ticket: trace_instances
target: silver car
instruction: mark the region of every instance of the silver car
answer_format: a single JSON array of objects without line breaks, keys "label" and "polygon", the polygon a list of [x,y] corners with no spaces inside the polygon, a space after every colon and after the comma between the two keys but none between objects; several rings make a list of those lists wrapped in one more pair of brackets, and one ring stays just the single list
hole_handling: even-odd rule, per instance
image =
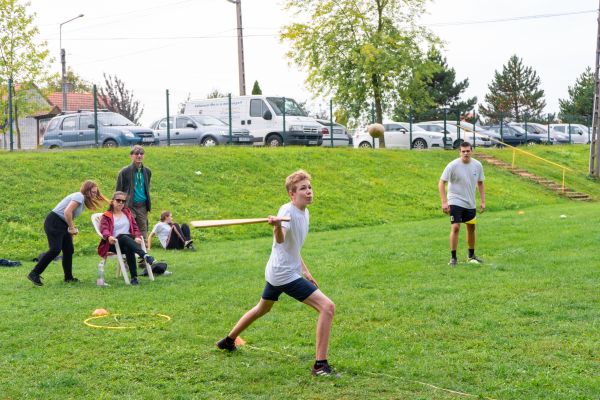
[{"label": "silver car", "polygon": [[352,145],[352,137],[348,133],[345,126],[333,122],[333,136],[330,136],[329,133],[331,123],[329,120],[319,119],[315,119],[319,124],[323,126],[322,131],[323,137],[323,141],[321,146],[326,147],[332,147],[332,141],[333,143],[333,147],[343,147]]},{"label": "silver car", "polygon": [[[429,132],[421,128],[414,125],[412,127],[412,139],[408,122],[395,122],[391,121],[383,124],[385,129],[384,134],[386,148],[400,148],[407,149],[411,148],[418,149],[424,149],[433,148],[444,149],[443,135],[436,132]],[[373,139],[368,132],[366,127],[357,131],[353,138],[353,143],[355,148],[372,148],[374,143],[377,149],[379,146],[379,139]]]},{"label": "silver car", "polygon": [[166,145],[170,139],[170,145],[198,145],[210,147],[229,143],[230,139],[232,145],[253,145],[254,139],[247,129],[233,128],[231,138],[229,135],[229,125],[219,119],[211,116],[201,115],[179,115],[168,118],[168,122],[170,129],[170,138],[167,137],[167,119],[166,117],[154,122],[151,126],[159,140],[160,145]]},{"label": "silver car", "polygon": [[[455,122],[446,121],[446,138],[452,148],[457,149],[462,141],[466,141],[473,142],[473,136],[475,137],[474,145],[477,147],[490,147],[492,143],[488,135],[485,134],[481,128],[475,128],[476,134],[474,136],[473,134],[473,126],[462,126],[463,122],[459,128]],[[426,130],[432,132],[438,132],[444,135],[444,121],[429,121],[425,122],[420,122],[416,124]]]}]

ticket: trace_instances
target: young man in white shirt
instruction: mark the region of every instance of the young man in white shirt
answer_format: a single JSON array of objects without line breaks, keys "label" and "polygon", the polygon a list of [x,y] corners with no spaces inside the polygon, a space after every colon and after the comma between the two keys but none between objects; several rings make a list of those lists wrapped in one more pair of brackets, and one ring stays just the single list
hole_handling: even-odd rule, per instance
[{"label": "young man in white shirt", "polygon": [[[280,208],[277,217],[269,216],[269,222],[273,227],[273,233],[274,237],[271,255],[267,264],[265,274],[266,282],[261,299],[256,306],[244,314],[227,336],[215,344],[219,349],[232,351],[236,349],[235,339],[256,320],[269,312],[282,292],[313,308],[319,313],[316,336],[316,359],[312,369],[312,374],[316,376],[331,376],[333,373],[327,361],[327,354],[330,331],[335,309],[334,303],[318,289],[317,283],[311,275],[302,258],[300,252],[307,235],[309,226],[309,214],[307,206],[313,202],[313,194],[310,175],[300,169],[286,178],[286,189],[291,201]],[[281,217],[291,217],[290,222],[282,221]]]},{"label": "young man in white shirt", "polygon": [[[480,199],[480,210],[482,214],[485,210],[484,172],[480,162],[472,158],[472,145],[468,142],[462,142],[460,148],[460,157],[449,163],[444,170],[440,179],[438,186],[442,207],[442,211],[450,216],[451,228],[450,236],[451,258],[448,264],[453,267],[457,265],[457,257],[456,253],[461,222],[466,224],[467,231],[468,253],[469,262],[481,264],[483,261],[475,255],[475,231],[476,215],[475,190],[479,189]],[[446,182],[448,182],[448,195],[446,195]]]}]

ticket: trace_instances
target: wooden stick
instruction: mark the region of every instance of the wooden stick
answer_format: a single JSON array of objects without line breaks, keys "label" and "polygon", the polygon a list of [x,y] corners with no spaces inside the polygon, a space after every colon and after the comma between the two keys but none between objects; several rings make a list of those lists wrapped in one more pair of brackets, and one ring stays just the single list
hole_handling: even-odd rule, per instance
[{"label": "wooden stick", "polygon": [[[200,228],[213,227],[234,225],[251,224],[259,223],[268,222],[268,218],[251,218],[247,219],[236,219],[214,220],[207,220],[191,221],[191,226],[196,228]],[[292,219],[289,217],[280,217],[279,219],[282,221],[289,221]]]}]

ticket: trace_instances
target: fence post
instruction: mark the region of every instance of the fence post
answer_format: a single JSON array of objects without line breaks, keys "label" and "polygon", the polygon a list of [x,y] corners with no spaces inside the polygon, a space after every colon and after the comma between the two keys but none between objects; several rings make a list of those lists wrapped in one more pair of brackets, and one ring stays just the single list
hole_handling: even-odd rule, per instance
[{"label": "fence post", "polygon": [[548,137],[548,141],[550,141],[550,127],[551,119],[551,115],[552,114],[548,113],[547,118],[547,127]]},{"label": "fence post", "polygon": [[375,122],[375,107],[373,101],[371,104],[371,124],[374,124]]},{"label": "fence post", "polygon": [[169,91],[170,90],[166,89],[166,107],[167,127],[167,146],[170,146],[170,129],[171,125],[170,120],[169,99]]},{"label": "fence post", "polygon": [[9,118],[8,123],[9,123],[10,145],[10,149],[11,153],[14,149],[13,134],[13,112],[12,114],[13,109],[12,98],[13,86],[13,82],[11,78],[9,78],[8,83],[8,98]]},{"label": "fence post", "polygon": [[229,134],[229,138],[228,140],[230,145],[232,142],[232,104],[231,93],[229,93],[228,96],[228,122],[229,128],[228,126]]},{"label": "fence post", "polygon": [[443,118],[444,135],[444,142],[448,141],[447,140],[447,108],[445,108],[443,109],[444,115],[443,113],[444,119]]},{"label": "fence post", "polygon": [[97,87],[95,83],[93,86],[94,107],[94,125],[95,145],[97,149],[99,147],[98,126],[98,121],[97,114],[98,110],[97,93]]},{"label": "fence post", "polygon": [[528,140],[528,132],[527,128],[528,118],[528,114],[526,113],[524,113],[524,120],[525,138],[525,144],[527,144]]},{"label": "fence post", "polygon": [[476,147],[476,113],[477,112],[473,111],[473,139],[472,146],[474,150]]},{"label": "fence post", "polygon": [[457,133],[458,141],[460,142],[461,137],[460,132],[460,111],[457,107],[456,113],[457,119]]},{"label": "fence post", "polygon": [[572,123],[568,122],[568,128],[569,140],[569,144],[572,144],[571,129],[571,124]]},{"label": "fence post", "polygon": [[409,149],[410,149],[414,148],[412,146],[413,139],[412,141],[413,133],[413,113],[411,108],[409,111]]},{"label": "fence post", "polygon": [[[501,112],[500,115],[500,130],[501,142],[504,143],[503,136],[503,116]],[[514,161],[513,162],[514,164]]]},{"label": "fence post", "polygon": [[591,143],[591,118],[588,114],[586,117],[586,124],[588,132],[588,143]]},{"label": "fence post", "polygon": [[330,139],[332,149],[334,147],[333,132],[333,101],[331,98],[329,103],[330,113]]}]

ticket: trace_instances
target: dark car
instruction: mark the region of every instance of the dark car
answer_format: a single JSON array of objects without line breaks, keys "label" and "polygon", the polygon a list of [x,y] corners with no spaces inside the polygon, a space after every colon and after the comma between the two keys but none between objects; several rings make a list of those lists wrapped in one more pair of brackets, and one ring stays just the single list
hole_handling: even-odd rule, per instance
[{"label": "dark car", "polygon": [[255,139],[250,135],[248,130],[243,128],[236,128],[232,129],[231,139],[229,133],[229,125],[217,118],[205,115],[179,115],[168,118],[169,127],[170,127],[169,138],[167,138],[167,119],[166,117],[154,122],[151,126],[160,142],[161,145],[166,145],[169,141],[171,145],[200,145],[209,147],[229,143],[230,140],[233,145],[252,145]]},{"label": "dark car", "polygon": [[[90,111],[79,111],[59,115],[53,118],[49,123],[44,135],[43,146],[50,149],[61,148],[94,147],[96,143],[94,113]],[[159,140],[155,138],[152,130],[137,125],[120,114],[107,111],[97,112],[98,128],[98,144],[103,147],[111,147],[141,145],[157,145]]]},{"label": "dark car", "polygon": [[544,143],[540,135],[528,135],[524,129],[517,126],[505,125],[496,125],[494,126],[485,127],[489,136],[508,145],[515,146],[524,144],[529,145]]}]

